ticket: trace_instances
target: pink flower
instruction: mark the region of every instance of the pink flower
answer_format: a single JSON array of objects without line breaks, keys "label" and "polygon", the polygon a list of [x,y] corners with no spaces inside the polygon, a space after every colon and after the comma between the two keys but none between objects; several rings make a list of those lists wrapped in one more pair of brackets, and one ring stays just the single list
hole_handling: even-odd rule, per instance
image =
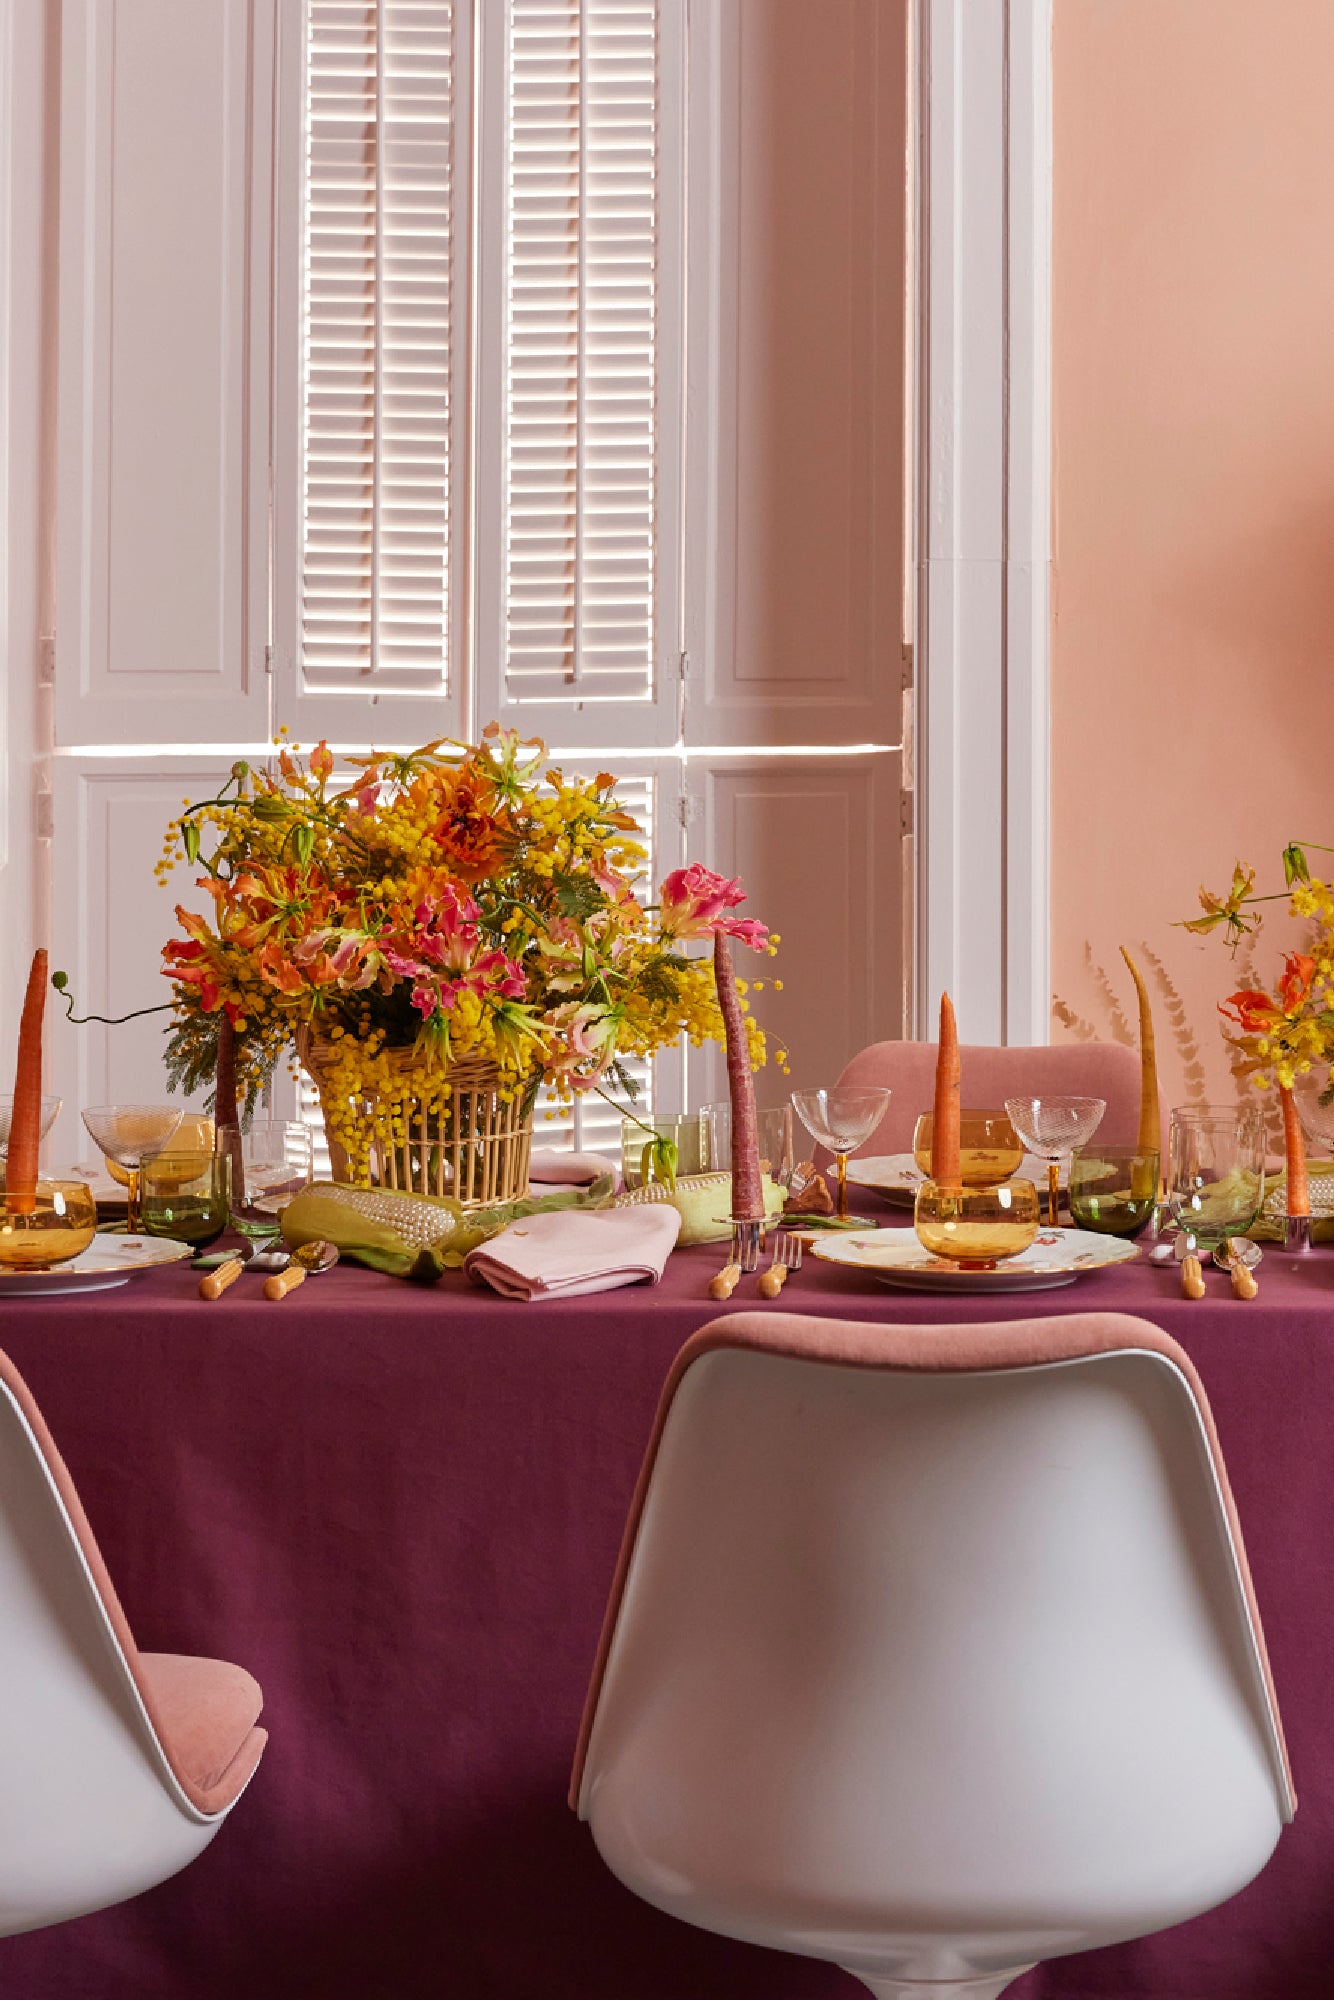
[{"label": "pink flower", "polygon": [[663,938],[681,940],[711,936],[721,932],[760,949],[768,937],[768,927],[757,921],[730,918],[726,913],[746,898],[739,879],[728,880],[697,863],[668,875],[660,894],[660,921]]},{"label": "pink flower", "polygon": [[[561,1036],[564,1045],[555,1056],[556,1069],[565,1073],[572,1088],[580,1092],[594,1087],[605,1073],[614,1055],[620,1022],[617,1011],[585,1003],[564,1003],[548,1017],[550,1027]],[[595,1065],[590,1071],[575,1073],[579,1066],[591,1061]]]}]

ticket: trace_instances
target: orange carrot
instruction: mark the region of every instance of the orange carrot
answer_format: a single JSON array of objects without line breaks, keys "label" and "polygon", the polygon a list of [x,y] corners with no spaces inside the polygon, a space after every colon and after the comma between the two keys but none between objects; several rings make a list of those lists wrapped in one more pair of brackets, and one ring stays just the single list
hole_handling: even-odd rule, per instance
[{"label": "orange carrot", "polygon": [[1279,1090],[1283,1119],[1287,1176],[1286,1213],[1291,1216],[1309,1216],[1311,1212],[1304,1138],[1291,1088],[1280,1085]]},{"label": "orange carrot", "polygon": [[933,1180],[948,1185],[960,1185],[960,1063],[954,1009],[947,993],[941,999],[939,1047],[934,1099],[931,1159]]},{"label": "orange carrot", "polygon": [[1138,968],[1125,947],[1120,946],[1121,953],[1134,982],[1138,999],[1141,1066],[1141,1103],[1137,1144],[1140,1151],[1161,1151],[1160,1111],[1153,1020],[1147,988]]},{"label": "orange carrot", "polygon": [[42,1069],[42,1029],[48,974],[48,953],[41,947],[34,953],[21,1016],[6,1173],[6,1211],[14,1215],[35,1213],[41,1126]]}]

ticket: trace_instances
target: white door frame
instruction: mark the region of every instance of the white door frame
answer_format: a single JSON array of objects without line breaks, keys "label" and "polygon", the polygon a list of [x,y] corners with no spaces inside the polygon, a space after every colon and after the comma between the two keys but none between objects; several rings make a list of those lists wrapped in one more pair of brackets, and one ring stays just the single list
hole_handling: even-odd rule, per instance
[{"label": "white door frame", "polygon": [[951,991],[966,1042],[1037,1044],[1049,1040],[1049,620],[1051,452],[1051,0],[916,0],[918,220],[918,319],[916,604],[918,845],[917,1032],[932,1036],[939,994]]}]

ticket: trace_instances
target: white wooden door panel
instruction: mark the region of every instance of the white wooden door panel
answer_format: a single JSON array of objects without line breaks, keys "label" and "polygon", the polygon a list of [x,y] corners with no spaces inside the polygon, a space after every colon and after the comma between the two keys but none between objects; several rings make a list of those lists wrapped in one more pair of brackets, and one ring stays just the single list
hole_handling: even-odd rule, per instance
[{"label": "white wooden door panel", "polygon": [[[160,972],[162,946],[180,931],[173,912],[177,902],[200,910],[210,906],[191,869],[180,863],[164,888],[153,874],[167,823],[179,812],[183,798],[204,799],[217,792],[230,766],[198,759],[56,759],[54,763],[51,968],[67,971],[78,1014],[117,1016],[170,1000],[171,988]],[[97,1157],[78,1116],[83,1106],[117,1101],[160,1102],[169,1099],[161,1061],[169,1015],[157,1014],[119,1026],[70,1024],[54,993],[47,1004],[46,1087],[65,1101],[44,1156],[55,1165]]]},{"label": "white wooden door panel", "polygon": [[67,743],[180,741],[186,704],[192,741],[266,736],[268,373],[270,130],[275,0],[67,0],[63,10],[59,382],[56,527],[56,710],[59,739]]},{"label": "white wooden door panel", "polygon": [[[789,1047],[790,1082],[772,1064],[756,1078],[760,1105],[782,1103],[790,1089],[831,1083],[857,1049],[903,1032],[900,895],[899,758],[894,753],[876,756],[745,760],[716,766],[688,780],[703,809],[690,834],[690,855],[745,883],[748,898],[738,914],[755,915],[780,934],[780,951],[773,959],[736,947],[737,975],[765,983],[751,1005],[768,1033]],[[709,1049],[696,1062],[698,1101],[711,1101],[727,1094],[722,1055]]]},{"label": "white wooden door panel", "polygon": [[704,622],[692,634],[688,742],[742,744],[896,743],[903,610],[905,10],[870,0],[737,0],[708,11],[717,81],[713,133],[696,132],[706,212],[693,218],[697,234],[710,222],[715,233],[714,410],[696,440],[710,456],[691,559],[703,568],[702,588],[689,594]]}]

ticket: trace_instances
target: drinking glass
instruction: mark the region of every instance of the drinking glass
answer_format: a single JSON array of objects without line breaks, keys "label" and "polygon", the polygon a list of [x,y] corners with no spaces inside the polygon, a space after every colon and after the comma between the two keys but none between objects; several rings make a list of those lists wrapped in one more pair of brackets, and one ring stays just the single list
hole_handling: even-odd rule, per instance
[{"label": "drinking glass", "polygon": [[277,1235],[282,1211],[290,1200],[311,1182],[313,1167],[312,1137],[307,1127],[296,1121],[255,1119],[247,1133],[232,1127],[219,1128],[217,1152],[230,1158],[232,1169],[231,1220],[239,1232],[253,1239]]},{"label": "drinking glass", "polygon": [[[13,1093],[0,1095],[0,1161],[6,1160],[12,1115]],[[57,1096],[43,1096],[41,1100],[40,1121],[40,1138],[46,1138],[61,1108],[63,1100]]]},{"label": "drinking glass", "polygon": [[621,1154],[623,1178],[628,1189],[638,1188],[644,1182],[644,1151],[652,1146],[654,1137],[669,1139],[677,1145],[676,1174],[693,1175],[702,1171],[704,1146],[702,1113],[696,1113],[646,1115],[641,1119],[623,1117],[621,1129]]},{"label": "drinking glass", "polygon": [[[1009,1116],[1004,1112],[963,1110],[960,1114],[960,1177],[964,1186],[998,1186],[1015,1175],[1023,1164],[1023,1149]],[[914,1161],[921,1172],[930,1179],[934,1113],[927,1112],[918,1117],[913,1138]]]},{"label": "drinking glass", "polygon": [[1210,1254],[1226,1237],[1243,1234],[1255,1223],[1263,1204],[1265,1188],[1265,1147],[1263,1122],[1257,1110],[1193,1108],[1171,1112],[1166,1199],[1177,1227],[1192,1239],[1202,1255]]},{"label": "drinking glass", "polygon": [[1058,1225],[1059,1163],[1092,1138],[1106,1109],[1105,1099],[1077,1096],[1038,1096],[1007,1098],[1005,1109],[1024,1148],[1048,1163],[1048,1222],[1053,1227]]},{"label": "drinking glass", "polygon": [[38,1180],[30,1209],[15,1213],[0,1204],[0,1268],[23,1270],[44,1270],[74,1258],[92,1243],[96,1229],[96,1208],[91,1189],[84,1181]]},{"label": "drinking glass", "polygon": [[[127,1232],[137,1234],[141,1225],[140,1190],[141,1167],[145,1158],[164,1149],[185,1116],[181,1108],[156,1105],[109,1105],[89,1108],[82,1113],[84,1125],[106,1159],[115,1179],[123,1179],[127,1188]],[[123,1174],[115,1175],[116,1165],[125,1170]]]},{"label": "drinking glass", "polygon": [[835,1155],[838,1169],[838,1219],[869,1223],[869,1219],[848,1217],[846,1187],[847,1157],[870,1137],[884,1116],[891,1094],[887,1088],[831,1088],[792,1092],[791,1103],[811,1137]]},{"label": "drinking glass", "polygon": [[207,1248],[226,1228],[230,1213],[231,1161],[225,1154],[209,1154],[201,1158],[193,1152],[182,1154],[169,1150],[146,1159],[142,1169],[141,1202],[144,1233],[186,1242],[198,1249]]},{"label": "drinking glass", "polygon": [[1083,1229],[1129,1238],[1138,1236],[1152,1217],[1156,1205],[1160,1157],[1157,1150],[1100,1145],[1076,1149],[1070,1162],[1069,1205],[1074,1224]]},{"label": "drinking glass", "polygon": [[[762,1170],[780,1186],[789,1185],[795,1161],[794,1119],[792,1105],[788,1103],[778,1107],[757,1110],[757,1139]],[[706,1171],[729,1171],[732,1163],[731,1145],[732,1117],[730,1101],[705,1107],[701,1115],[704,1122],[705,1144],[704,1166]]]},{"label": "drinking glass", "polygon": [[914,1207],[914,1227],[919,1240],[929,1253],[974,1270],[992,1269],[998,1263],[1021,1253],[1035,1241],[1041,1220],[1037,1190],[1030,1180],[1012,1179],[1001,1185],[972,1187],[948,1185],[929,1180],[918,1189]]}]

